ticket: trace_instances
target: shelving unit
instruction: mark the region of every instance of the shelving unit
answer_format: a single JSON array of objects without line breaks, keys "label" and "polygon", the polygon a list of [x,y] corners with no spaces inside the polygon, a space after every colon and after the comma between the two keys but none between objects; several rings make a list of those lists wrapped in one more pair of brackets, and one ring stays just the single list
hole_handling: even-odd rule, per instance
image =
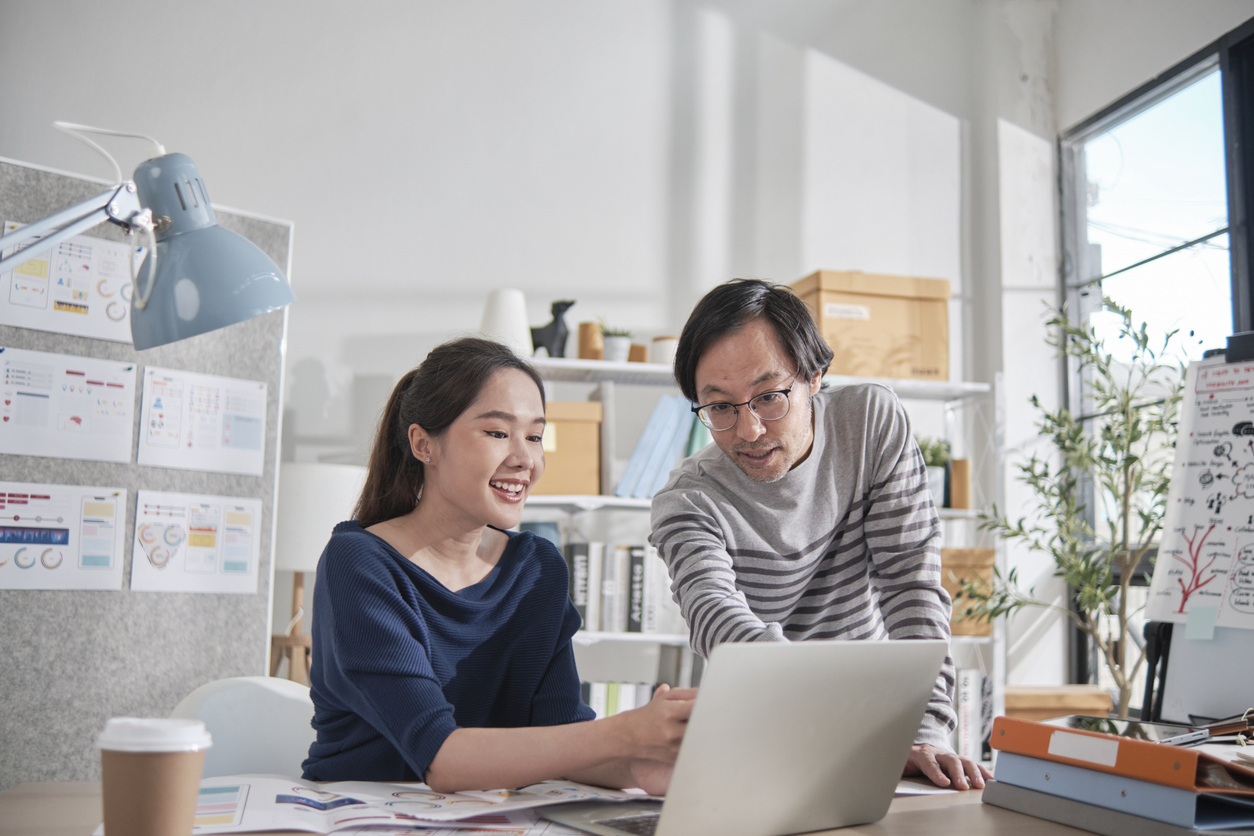
[{"label": "shelving unit", "polygon": [[[533,365],[548,382],[594,384],[590,398],[601,401],[603,409],[600,444],[601,464],[600,484],[603,490],[612,490],[616,429],[616,385],[675,387],[671,365],[554,358],[533,358]],[[939,404],[945,409],[944,437],[954,438],[953,412],[979,398],[996,397],[994,387],[988,383],[935,381],[826,375],[823,382],[833,387],[872,382],[891,388],[909,411],[911,400]],[[581,671],[586,663],[598,668],[597,650],[637,658],[648,648],[668,648],[690,658],[686,636],[586,632],[577,635],[575,641]],[[1004,701],[1004,625],[995,623],[991,636],[955,636],[952,641],[953,655],[959,664],[980,664],[993,676],[994,712],[1001,712]],[[574,516],[585,513],[648,512],[650,500],[602,495],[534,495],[528,501],[528,508],[550,509]],[[960,525],[973,523],[979,518],[977,510],[938,508],[942,522]],[[1001,450],[1000,407],[991,449]]]}]

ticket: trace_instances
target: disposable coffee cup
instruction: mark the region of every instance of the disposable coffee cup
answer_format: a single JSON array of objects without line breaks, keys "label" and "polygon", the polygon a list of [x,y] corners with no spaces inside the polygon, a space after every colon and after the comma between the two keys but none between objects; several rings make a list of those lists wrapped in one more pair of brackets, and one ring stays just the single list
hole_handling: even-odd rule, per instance
[{"label": "disposable coffee cup", "polygon": [[190,836],[194,822],[205,752],[213,742],[202,720],[122,717],[108,720],[96,743],[101,751],[104,836]]}]

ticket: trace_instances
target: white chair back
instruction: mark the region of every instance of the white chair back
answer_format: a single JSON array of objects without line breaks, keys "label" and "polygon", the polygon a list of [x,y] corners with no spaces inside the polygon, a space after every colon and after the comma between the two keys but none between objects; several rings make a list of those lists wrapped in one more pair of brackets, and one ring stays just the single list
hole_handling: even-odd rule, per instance
[{"label": "white chair back", "polygon": [[250,773],[273,774],[299,779],[302,771],[301,766],[316,735],[311,725],[314,710],[308,686],[285,679],[259,676],[247,676],[215,680],[199,687],[181,701],[171,713],[172,717],[203,720],[214,741],[206,753],[203,778]]}]

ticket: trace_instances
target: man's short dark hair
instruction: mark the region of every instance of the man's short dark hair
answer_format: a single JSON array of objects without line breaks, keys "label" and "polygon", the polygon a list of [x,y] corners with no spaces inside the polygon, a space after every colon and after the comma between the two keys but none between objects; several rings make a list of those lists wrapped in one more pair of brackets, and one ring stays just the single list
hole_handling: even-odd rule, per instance
[{"label": "man's short dark hair", "polygon": [[678,342],[674,364],[674,376],[683,395],[695,404],[698,400],[695,378],[696,367],[703,354],[716,341],[739,330],[750,321],[762,317],[772,325],[786,352],[795,363],[801,378],[809,380],[817,373],[826,373],[833,355],[808,308],[788,287],[756,279],[735,279],[715,287],[700,300],[688,318]]}]

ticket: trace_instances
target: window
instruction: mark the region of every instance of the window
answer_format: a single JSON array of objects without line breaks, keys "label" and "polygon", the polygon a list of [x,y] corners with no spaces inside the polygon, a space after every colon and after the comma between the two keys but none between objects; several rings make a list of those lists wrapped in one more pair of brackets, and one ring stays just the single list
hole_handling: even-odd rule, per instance
[{"label": "window", "polygon": [[[1206,349],[1223,348],[1228,334],[1254,329],[1250,268],[1253,239],[1247,222],[1254,187],[1254,21],[1249,22],[1060,137],[1060,156],[1063,263],[1063,297],[1071,316],[1096,328],[1099,334],[1109,333],[1114,314],[1102,310],[1104,297],[1130,309],[1136,322],[1145,322],[1153,334],[1177,330],[1184,359],[1199,360]],[[1072,681],[1097,681],[1102,669],[1077,630],[1072,639]],[[1084,381],[1069,369],[1067,398],[1073,411],[1084,415]]]}]

